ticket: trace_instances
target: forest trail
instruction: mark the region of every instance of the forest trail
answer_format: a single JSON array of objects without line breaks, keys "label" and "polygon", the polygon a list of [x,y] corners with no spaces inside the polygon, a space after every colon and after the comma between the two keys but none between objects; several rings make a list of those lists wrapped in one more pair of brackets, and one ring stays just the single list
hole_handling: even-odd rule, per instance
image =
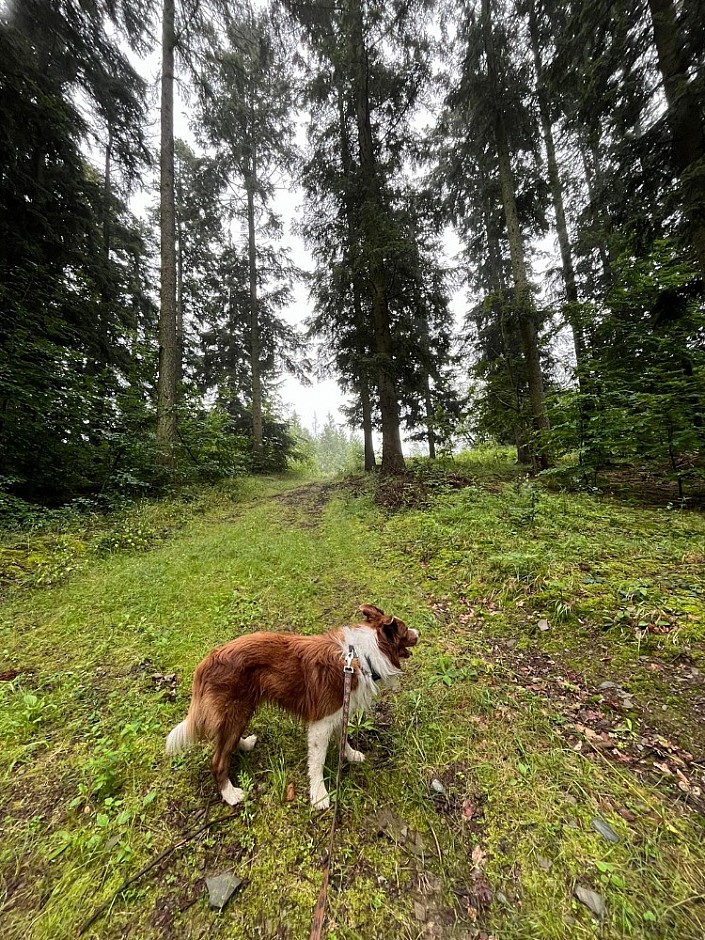
[{"label": "forest trail", "polygon": [[[143,508],[85,546],[54,585],[8,589],[2,606],[0,683],[3,839],[0,854],[5,890],[2,935],[45,940],[69,936],[134,873],[208,821],[222,820],[173,852],[125,891],[84,935],[99,938],[307,938],[330,817],[312,812],[306,801],[304,734],[290,718],[265,710],[253,722],[258,748],[234,761],[233,774],[251,796],[233,812],[216,799],[204,749],[172,761],[163,754],[164,735],[185,712],[193,667],[210,647],[254,628],[316,632],[353,619],[358,603],[373,602],[421,630],[422,638],[398,690],[385,694],[374,715],[355,719],[351,736],[369,761],[345,769],[327,929],[329,938],[521,938],[626,937],[701,940],[705,926],[703,676],[705,521],[699,514],[636,508],[594,496],[556,493],[480,463],[401,479],[376,489],[364,481],[256,484],[235,502],[213,492],[172,510]],[[203,880],[230,868],[244,882],[221,916],[209,910]]]}]

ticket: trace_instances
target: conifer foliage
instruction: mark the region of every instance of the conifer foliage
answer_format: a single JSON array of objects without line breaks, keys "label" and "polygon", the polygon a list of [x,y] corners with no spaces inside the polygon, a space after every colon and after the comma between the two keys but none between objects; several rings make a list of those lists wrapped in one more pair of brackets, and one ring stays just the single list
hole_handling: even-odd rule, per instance
[{"label": "conifer foliage", "polygon": [[[567,463],[584,480],[626,463],[671,476],[684,499],[705,476],[705,24],[700,3],[667,0],[556,2],[552,0],[472,0],[460,6],[440,0],[294,0],[234,8],[221,0],[25,0],[3,5],[0,14],[0,493],[45,502],[160,489],[172,483],[282,467],[306,435],[279,400],[283,375],[335,377],[348,398],[347,417],[363,442],[365,470],[402,471],[405,449],[451,450],[462,434],[513,444],[519,460],[549,474]],[[310,262],[292,253],[292,229],[280,218],[281,196],[288,190],[300,204],[293,232],[304,239]]]}]

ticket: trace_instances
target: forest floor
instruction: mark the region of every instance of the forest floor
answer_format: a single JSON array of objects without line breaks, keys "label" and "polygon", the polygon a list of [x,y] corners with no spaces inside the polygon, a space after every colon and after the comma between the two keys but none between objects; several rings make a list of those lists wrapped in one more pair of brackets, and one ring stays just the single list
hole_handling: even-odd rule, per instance
[{"label": "forest floor", "polygon": [[[308,938],[331,815],[308,807],[304,731],[287,716],[263,709],[252,722],[259,741],[253,753],[234,759],[233,776],[249,795],[234,811],[216,798],[205,748],[171,760],[164,753],[164,736],[186,714],[192,670],[208,649],[253,628],[315,632],[353,620],[358,604],[371,601],[421,631],[421,638],[398,689],[384,694],[373,715],[354,719],[350,737],[368,761],[345,768],[326,931],[329,940],[442,938],[516,940],[601,937],[700,939],[705,935],[705,518],[695,511],[638,507],[601,495],[557,492],[525,480],[508,461],[457,460],[443,470],[423,469],[391,482],[247,481],[181,501],[144,504],[111,519],[5,538],[0,549],[0,691],[1,935],[8,940],[74,939],[95,912],[100,916],[80,935],[95,938],[274,938]],[[231,869],[243,882],[222,913],[209,909],[204,879]]]}]

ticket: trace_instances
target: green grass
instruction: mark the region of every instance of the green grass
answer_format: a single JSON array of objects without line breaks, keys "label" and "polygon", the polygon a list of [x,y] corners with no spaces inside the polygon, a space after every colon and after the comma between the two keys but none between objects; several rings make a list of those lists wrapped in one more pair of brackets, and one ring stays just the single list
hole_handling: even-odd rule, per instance
[{"label": "green grass", "polygon": [[[455,490],[438,485],[424,507],[389,515],[374,503],[371,487],[341,488],[327,503],[289,481],[248,482],[233,498],[215,489],[188,503],[145,504],[114,520],[95,520],[89,528],[6,539],[8,580],[0,629],[1,671],[20,670],[14,679],[0,682],[1,864],[5,886],[2,936],[43,940],[75,936],[80,925],[142,866],[211,818],[223,821],[176,850],[126,890],[85,935],[91,937],[308,937],[329,821],[306,805],[305,734],[289,717],[264,709],[252,723],[260,739],[254,753],[235,759],[233,774],[251,795],[234,813],[216,800],[205,748],[170,761],[163,752],[165,734],[186,713],[192,669],[209,648],[254,628],[317,632],[351,619],[359,602],[371,601],[419,628],[423,636],[398,690],[386,694],[374,720],[356,720],[352,734],[369,761],[345,769],[327,929],[329,939],[479,936],[481,931],[509,940],[593,937],[701,938],[705,930],[705,850],[697,804],[685,805],[680,791],[588,747],[578,751],[566,728],[576,719],[569,706],[579,684],[582,707],[600,709],[599,682],[612,679],[634,694],[637,705],[614,734],[634,746],[648,724],[702,756],[702,729],[692,701],[703,691],[676,682],[682,660],[698,667],[703,652],[705,523],[699,514],[629,508],[595,496],[547,492],[496,458],[454,463],[478,485]],[[221,915],[208,910],[201,879],[230,867],[247,882]],[[600,892],[609,910],[602,925],[572,895],[577,883]],[[553,660],[549,694],[519,665]],[[609,843],[592,828],[595,817],[607,821],[621,841]],[[379,810],[393,811],[394,825],[380,836]],[[50,539],[72,539],[54,562]],[[433,796],[430,780],[440,779],[446,794]]]}]

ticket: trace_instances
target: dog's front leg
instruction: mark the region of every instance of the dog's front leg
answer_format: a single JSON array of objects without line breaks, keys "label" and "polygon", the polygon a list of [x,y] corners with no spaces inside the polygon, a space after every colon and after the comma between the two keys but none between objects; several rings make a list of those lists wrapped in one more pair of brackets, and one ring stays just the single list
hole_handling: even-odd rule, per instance
[{"label": "dog's front leg", "polygon": [[332,733],[340,724],[342,717],[342,710],[339,711],[323,719],[310,723],[308,727],[308,764],[310,787],[310,796],[311,804],[317,809],[325,810],[329,808],[330,802],[323,778],[323,772],[328,746]]}]

